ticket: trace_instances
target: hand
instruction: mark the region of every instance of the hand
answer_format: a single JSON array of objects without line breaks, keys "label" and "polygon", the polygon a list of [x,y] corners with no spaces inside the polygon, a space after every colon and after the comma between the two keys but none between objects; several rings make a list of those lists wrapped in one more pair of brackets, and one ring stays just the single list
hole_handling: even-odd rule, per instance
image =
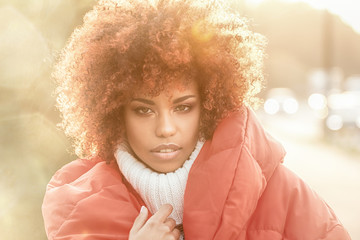
[{"label": "hand", "polygon": [[178,240],[180,236],[179,230],[175,228],[176,224],[175,220],[167,217],[171,214],[173,209],[171,205],[167,204],[161,206],[159,210],[151,217],[147,220],[148,216],[148,212],[147,208],[143,207],[142,208],[138,216],[135,220],[130,232],[129,236],[129,240]]}]

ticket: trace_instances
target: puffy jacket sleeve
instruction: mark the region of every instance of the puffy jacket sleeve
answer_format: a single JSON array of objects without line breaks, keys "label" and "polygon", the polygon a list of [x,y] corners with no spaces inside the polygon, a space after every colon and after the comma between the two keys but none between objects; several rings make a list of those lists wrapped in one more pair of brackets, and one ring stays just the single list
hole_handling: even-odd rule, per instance
[{"label": "puffy jacket sleeve", "polygon": [[93,162],[89,160],[77,160],[65,166],[56,173],[48,184],[42,208],[46,232],[49,240],[98,239],[105,239],[109,240],[114,239],[128,239],[128,234],[134,220],[138,214],[140,208],[140,204],[134,195],[124,185],[119,171],[104,162]]},{"label": "puffy jacket sleeve", "polygon": [[[321,197],[320,197],[304,182],[297,176],[283,165],[279,165],[268,183],[267,187],[259,201],[257,209],[253,217],[254,220],[249,228],[249,234],[256,239],[266,239],[254,235],[258,234],[276,234],[280,239],[303,240],[350,240],[351,238],[332,210]],[[259,231],[259,226],[261,226],[261,231]]]}]

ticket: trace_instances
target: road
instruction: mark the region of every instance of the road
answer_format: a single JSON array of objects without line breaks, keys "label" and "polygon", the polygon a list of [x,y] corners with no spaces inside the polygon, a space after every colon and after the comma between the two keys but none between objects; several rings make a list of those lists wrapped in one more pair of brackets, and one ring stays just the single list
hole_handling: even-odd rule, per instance
[{"label": "road", "polygon": [[346,149],[324,141],[322,137],[321,126],[320,122],[313,117],[304,106],[295,116],[281,115],[269,116],[260,111],[257,113],[267,131],[281,142],[284,146],[287,152],[284,164],[308,183],[333,209],[354,240],[360,239],[360,221],[358,220],[360,215],[360,206],[359,202],[360,194],[360,151]]}]

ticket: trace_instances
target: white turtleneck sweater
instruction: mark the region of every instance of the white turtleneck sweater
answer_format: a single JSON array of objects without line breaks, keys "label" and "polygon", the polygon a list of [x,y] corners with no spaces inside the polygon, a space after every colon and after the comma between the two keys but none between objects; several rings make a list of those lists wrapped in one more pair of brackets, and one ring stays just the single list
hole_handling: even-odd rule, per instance
[{"label": "white turtleneck sweater", "polygon": [[199,141],[196,146],[189,159],[185,161],[182,167],[170,173],[159,173],[152,170],[134,157],[127,151],[125,147],[120,146],[115,153],[115,156],[119,167],[124,176],[127,180],[140,195],[148,207],[150,212],[153,214],[158,211],[161,205],[166,204],[171,204],[173,207],[173,211],[169,217],[173,218],[177,224],[181,224],[183,219],[183,214],[184,194],[189,171],[192,165],[199,153],[204,143]]}]

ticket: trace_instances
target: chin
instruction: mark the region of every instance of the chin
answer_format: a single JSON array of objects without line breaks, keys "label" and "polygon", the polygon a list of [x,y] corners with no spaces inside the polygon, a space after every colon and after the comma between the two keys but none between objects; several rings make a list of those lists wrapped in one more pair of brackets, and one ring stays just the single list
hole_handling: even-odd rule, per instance
[{"label": "chin", "polygon": [[165,166],[160,167],[155,169],[153,167],[153,170],[159,173],[165,173],[163,174],[168,173],[174,172],[178,169],[181,168],[183,164],[176,166],[163,167]]}]

